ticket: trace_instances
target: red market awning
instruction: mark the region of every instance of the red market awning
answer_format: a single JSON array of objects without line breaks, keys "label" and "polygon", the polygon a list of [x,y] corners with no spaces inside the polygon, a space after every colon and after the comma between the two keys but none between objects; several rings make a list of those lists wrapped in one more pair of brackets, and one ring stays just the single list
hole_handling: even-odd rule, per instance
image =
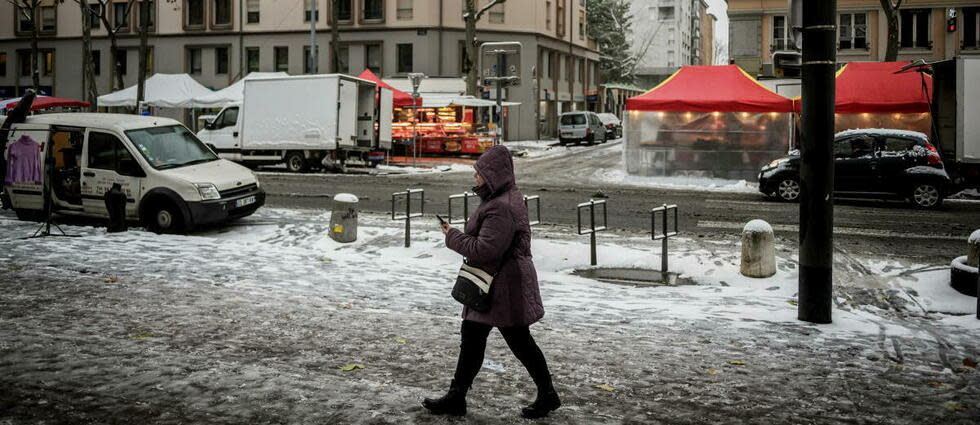
[{"label": "red market awning", "polygon": [[[86,107],[91,106],[89,102],[82,101],[71,99],[62,98],[47,96],[37,96],[31,106],[31,110],[36,110],[57,107]],[[3,107],[7,109],[12,109],[16,107],[19,101],[15,102],[11,102]]]},{"label": "red market awning", "polygon": [[[367,80],[374,81],[379,86],[391,90],[393,95],[393,107],[404,107],[412,105],[412,95],[394,88],[375,75],[371,70],[366,69],[357,77]],[[422,97],[418,97],[416,100],[416,106],[422,106]]]},{"label": "red market awning", "polygon": [[932,77],[925,75],[925,88],[923,88],[923,75],[913,71],[894,74],[910,62],[905,62],[856,62],[848,63],[838,71],[836,79],[836,112],[842,114],[865,113],[919,113],[930,112],[928,99],[932,96]]},{"label": "red market awning", "polygon": [[659,85],[643,94],[628,99],[625,106],[627,110],[644,111],[706,112],[769,112],[788,113],[793,111],[793,101],[774,92],[759,83],[736,65],[722,66],[684,66]]}]

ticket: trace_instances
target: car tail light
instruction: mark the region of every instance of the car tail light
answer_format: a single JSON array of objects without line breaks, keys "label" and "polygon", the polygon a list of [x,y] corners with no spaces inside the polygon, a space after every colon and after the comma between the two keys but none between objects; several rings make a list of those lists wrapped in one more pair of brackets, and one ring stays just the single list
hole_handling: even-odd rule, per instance
[{"label": "car tail light", "polygon": [[588,135],[592,134],[592,132],[591,128],[587,128],[586,131],[586,135]]},{"label": "car tail light", "polygon": [[929,152],[927,159],[927,163],[930,165],[941,165],[942,163],[940,155],[937,149],[930,143],[925,143],[925,147]]}]

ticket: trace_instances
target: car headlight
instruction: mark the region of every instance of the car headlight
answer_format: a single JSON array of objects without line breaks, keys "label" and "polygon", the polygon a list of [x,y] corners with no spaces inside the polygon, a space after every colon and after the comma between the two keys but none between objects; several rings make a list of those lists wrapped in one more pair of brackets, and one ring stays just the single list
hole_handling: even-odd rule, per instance
[{"label": "car headlight", "polygon": [[768,164],[767,168],[773,168],[781,164],[785,163],[789,161],[789,158],[779,158],[772,161]]},{"label": "car headlight", "polygon": [[256,188],[261,188],[261,184],[258,177],[255,173],[253,173],[253,177],[255,180]]},{"label": "car headlight", "polygon": [[213,200],[220,199],[221,195],[215,185],[210,183],[197,183],[196,186],[203,200]]}]

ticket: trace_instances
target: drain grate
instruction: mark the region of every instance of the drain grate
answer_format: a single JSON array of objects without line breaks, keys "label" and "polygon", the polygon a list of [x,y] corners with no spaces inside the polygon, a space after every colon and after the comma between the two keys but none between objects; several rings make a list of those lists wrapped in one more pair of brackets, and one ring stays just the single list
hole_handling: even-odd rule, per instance
[{"label": "drain grate", "polygon": [[608,283],[638,286],[671,286],[696,285],[696,282],[692,279],[680,276],[676,273],[669,272],[665,274],[657,270],[633,268],[607,268],[597,268],[581,269],[573,271],[575,275],[592,279]]}]

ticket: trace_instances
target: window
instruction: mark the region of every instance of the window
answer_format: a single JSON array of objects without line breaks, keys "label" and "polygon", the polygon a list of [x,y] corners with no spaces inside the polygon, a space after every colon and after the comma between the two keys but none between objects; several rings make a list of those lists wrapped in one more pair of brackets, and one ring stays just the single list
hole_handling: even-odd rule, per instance
[{"label": "window", "polygon": [[593,72],[592,76],[593,81],[593,85],[598,86],[600,82],[600,71],[599,64],[597,63],[593,63]]},{"label": "window", "polygon": [[189,74],[200,74],[202,71],[202,48],[188,48],[188,66],[187,66]]},{"label": "window", "polygon": [[546,22],[546,29],[550,31],[552,23],[551,8],[551,2],[547,0],[546,5],[546,10],[545,15],[546,19],[545,24]]},{"label": "window", "polygon": [[102,4],[98,3],[89,3],[90,12],[90,29],[100,29],[101,25],[100,17],[103,12]]},{"label": "window", "polygon": [[246,50],[246,66],[247,72],[255,72],[260,70],[260,49],[257,47],[247,47]]},{"label": "window", "polygon": [[460,75],[466,74],[468,70],[466,64],[466,45],[465,41],[458,41],[459,61],[459,71]]},{"label": "window", "polygon": [[[488,10],[488,19],[489,23],[500,24],[505,23],[505,4],[501,3],[492,7],[492,8]],[[493,0],[487,0],[488,3]]]},{"label": "window", "polygon": [[0,77],[6,77],[7,75],[7,54],[5,53],[0,53]]},{"label": "window", "polygon": [[858,136],[858,137],[837,141],[834,146],[834,157],[840,159],[850,159],[859,158],[873,155],[874,138],[867,136]]},{"label": "window", "polygon": [[363,14],[362,19],[365,21],[383,21],[384,17],[383,10],[384,0],[363,0]]},{"label": "window", "polygon": [[52,50],[43,50],[40,52],[42,61],[42,76],[51,76],[54,74],[55,62],[55,52]]},{"label": "window", "polygon": [[413,72],[413,44],[397,44],[397,73],[406,73]]},{"label": "window", "polygon": [[236,125],[239,113],[239,107],[232,107],[224,110],[219,117],[216,118],[214,122],[214,129],[219,129]]},{"label": "window", "polygon": [[252,24],[260,22],[260,0],[247,0],[246,6],[247,12],[247,23]]},{"label": "window", "polygon": [[116,69],[122,75],[127,75],[128,62],[127,51],[123,49],[118,49],[115,57]]},{"label": "window", "polygon": [[856,13],[854,14],[841,14],[839,17],[839,39],[838,48],[843,50],[846,49],[863,49],[867,48],[867,34],[866,13]]},{"label": "window", "polygon": [[143,23],[142,18],[143,7],[149,7],[149,26],[154,27],[155,25],[156,9],[154,1],[150,0],[144,0],[139,3],[140,8],[138,18],[137,18],[141,27]]},{"label": "window", "polygon": [[218,26],[231,26],[232,12],[231,0],[213,0],[213,25]]},{"label": "window", "polygon": [[658,19],[661,21],[671,21],[675,19],[675,10],[674,6],[662,6],[658,8]]},{"label": "window", "polygon": [[931,43],[929,39],[929,35],[930,27],[929,22],[931,9],[906,9],[900,11],[900,46],[903,48],[931,48]]},{"label": "window", "polygon": [[[311,57],[311,51],[310,46],[304,46],[303,55],[304,73],[309,74],[314,73],[314,69],[315,69],[313,61],[317,60]],[[319,54],[319,45],[317,48],[317,57]]]},{"label": "window", "polygon": [[381,44],[370,44],[365,46],[365,50],[366,58],[365,62],[367,68],[380,77],[382,74],[382,65]]},{"label": "window", "polygon": [[574,76],[575,68],[573,62],[574,58],[571,56],[566,56],[565,59],[566,81],[574,81]]},{"label": "window", "polygon": [[580,59],[576,62],[578,62],[578,80],[579,82],[584,84],[585,80],[585,61],[584,59]]},{"label": "window", "polygon": [[216,74],[227,74],[229,66],[229,51],[228,47],[215,47],[215,66]]},{"label": "window", "polygon": [[337,55],[338,55],[335,59],[335,63],[337,68],[335,72],[346,74],[350,72],[349,63],[350,51],[349,46],[344,45],[337,48]]},{"label": "window", "polygon": [[786,16],[772,16],[772,40],[771,51],[787,50],[789,44],[788,42],[787,29]]},{"label": "window", "polygon": [[352,0],[331,0],[336,2],[337,12],[337,20],[340,22],[350,22],[352,19]]},{"label": "window", "polygon": [[40,31],[45,32],[55,32],[57,20],[56,15],[56,10],[54,6],[47,7],[40,7],[40,20],[41,24]]},{"label": "window", "polygon": [[113,17],[113,26],[121,31],[129,31],[129,10],[128,3],[124,2],[116,2],[112,3]]},{"label": "window", "polygon": [[556,0],[556,13],[557,17],[556,24],[557,35],[560,37],[564,36],[565,32],[565,5],[567,0]]},{"label": "window", "polygon": [[148,46],[146,63],[145,63],[148,76],[153,74],[154,52],[153,46]]},{"label": "window", "polygon": [[188,27],[203,27],[205,24],[205,0],[185,0],[185,25]]},{"label": "window", "polygon": [[278,46],[274,48],[275,71],[280,72],[288,72],[288,47],[282,46]]},{"label": "window", "polygon": [[585,11],[580,10],[579,13],[579,20],[578,24],[579,38],[581,39],[585,39],[585,26],[586,24]]},{"label": "window", "polygon": [[[311,5],[312,7],[311,1],[307,0],[301,0],[304,5],[304,22],[310,22],[311,10]],[[315,15],[315,21],[319,22],[320,11],[318,6]]]},{"label": "window", "polygon": [[29,17],[29,10],[25,8],[18,8],[18,32],[32,32],[33,26]]},{"label": "window", "polygon": [[20,77],[28,77],[32,75],[32,71],[31,56],[30,51],[18,51],[18,60],[20,67]]},{"label": "window", "polygon": [[963,40],[962,44],[963,48],[975,49],[980,47],[980,7],[964,7],[962,11],[963,20],[962,24],[963,30],[962,34]]},{"label": "window", "polygon": [[91,50],[91,60],[93,68],[94,75],[101,75],[101,50]]},{"label": "window", "polygon": [[548,60],[548,74],[549,78],[553,80],[557,79],[558,73],[558,68],[560,65],[558,61],[557,54],[551,51],[547,56]]},{"label": "window", "polygon": [[[905,153],[912,150],[916,144],[915,141],[908,139],[893,137],[886,137],[881,147],[881,149],[886,156],[894,156],[897,152],[897,154]],[[887,154],[891,152],[891,155]]]},{"label": "window", "polygon": [[126,169],[128,163],[128,169],[132,169],[132,165],[136,163],[135,159],[118,138],[112,134],[93,131],[89,133],[87,147],[88,145],[88,168],[115,171],[119,173]]},{"label": "window", "polygon": [[397,0],[396,20],[410,20],[414,18],[414,0]]}]

